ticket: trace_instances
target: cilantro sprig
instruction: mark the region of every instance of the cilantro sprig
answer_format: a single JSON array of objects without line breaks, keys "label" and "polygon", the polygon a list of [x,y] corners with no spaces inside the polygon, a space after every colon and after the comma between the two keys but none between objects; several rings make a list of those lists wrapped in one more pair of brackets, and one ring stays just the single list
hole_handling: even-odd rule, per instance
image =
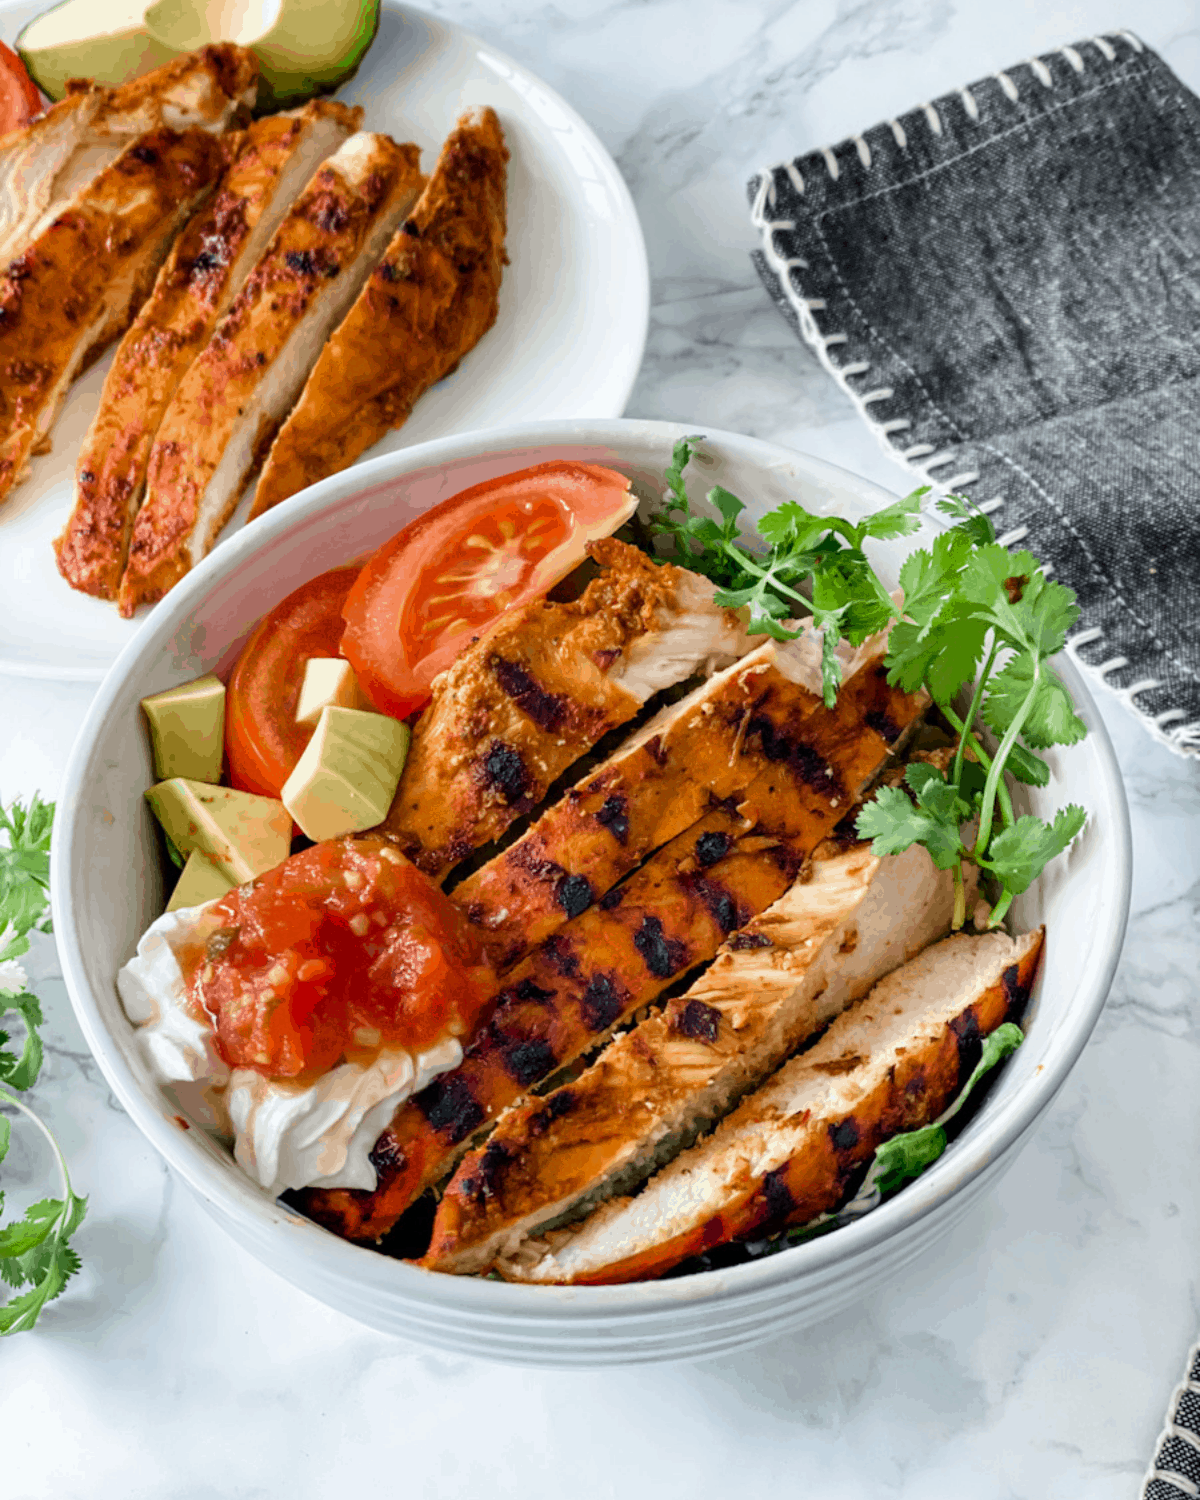
[{"label": "cilantro sprig", "polygon": [[[719,485],[710,490],[707,497],[722,519],[692,514],[683,474],[702,438],[693,435],[677,442],[666,476],[667,492],[662,508],[649,522],[652,534],[673,539],[677,560],[719,585],[715,599],[721,606],[749,609],[751,631],[782,640],[797,638],[804,627],[790,628],[784,622],[800,613],[825,634],[822,670],[825,701],[832,708],[841,680],[841,667],[833,650],[841,636],[856,647],[897,617],[898,609],[867,561],[862,545],[869,537],[881,540],[912,534],[919,525],[920,491],[867,517],[856,525],[840,517],[817,516],[792,500],[763,516],[757,528],[767,550],[761,555],[742,543],[737,519],[746,510],[742,501]],[[802,583],[810,585],[809,596],[800,591]]]},{"label": "cilantro sprig", "polygon": [[[31,1089],[42,1067],[43,1047],[39,1030],[44,1020],[38,999],[29,992],[26,972],[18,960],[28,951],[30,931],[52,931],[48,910],[49,846],[54,806],[34,795],[27,809],[14,802],[7,809],[0,804],[0,832],[8,841],[0,846],[0,1016],[15,1014],[23,1024],[24,1038],[19,1052],[11,1050],[9,1033],[0,1029],[0,1103],[18,1111],[45,1135],[54,1154],[62,1183],[62,1198],[46,1198],[28,1208],[23,1217],[0,1227],[0,1279],[19,1293],[0,1305],[0,1335],[32,1329],[44,1305],[59,1295],[80,1264],[69,1242],[86,1213],[87,1200],[74,1193],[67,1165],[57,1141],[42,1120],[17,1094]],[[6,1155],[11,1141],[11,1119],[0,1113],[0,1163]],[[5,1197],[0,1191],[0,1213]]]},{"label": "cilantro sprig", "polygon": [[[758,545],[752,549],[739,532],[744,503],[719,485],[707,494],[720,519],[693,513],[683,474],[702,438],[689,436],[676,443],[666,476],[667,496],[650,525],[652,533],[671,542],[675,560],[717,583],[716,602],[749,610],[749,629],[780,640],[795,639],[807,624],[823,633],[822,682],[826,706],[834,706],[842,674],[835,647],[842,636],[854,647],[888,626],[887,682],[913,694],[924,687],[958,737],[952,764],[946,772],[924,764],[907,767],[904,787],[882,788],[858,816],[857,829],[879,855],[899,853],[916,842],[926,847],[937,867],[955,872],[955,929],[966,921],[963,863],[975,864],[997,887],[989,925],[1001,923],[1014,899],[1073,841],[1087,820],[1083,809],[1072,803],[1049,820],[1015,815],[1007,777],[1037,787],[1049,782],[1049,767],[1036,751],[1078,742],[1087,732],[1052,665],[1079,615],[1073,591],[1051,580],[1029,551],[1010,552],[998,542],[990,519],[963,497],[950,494],[936,505],[951,524],[927,547],[911,551],[900,571],[903,604],[894,603],[866,557],[864,543],[914,534],[928,486],[854,524],[839,516],[817,516],[791,500],[770,511],[757,523]],[[959,716],[954,701],[973,684],[966,713]],[[981,743],[981,725],[999,741],[993,753]]]}]

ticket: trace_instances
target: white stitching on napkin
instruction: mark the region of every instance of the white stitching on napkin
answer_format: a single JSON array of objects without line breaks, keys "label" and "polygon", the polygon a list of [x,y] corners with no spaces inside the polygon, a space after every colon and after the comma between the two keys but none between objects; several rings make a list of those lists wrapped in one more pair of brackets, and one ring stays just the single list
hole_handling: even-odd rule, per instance
[{"label": "white stitching on napkin", "polygon": [[[1182,1439],[1194,1447],[1200,1448],[1200,1442],[1194,1433],[1175,1424],[1174,1419],[1181,1398],[1186,1392],[1200,1393],[1200,1385],[1188,1378],[1200,1356],[1200,1341],[1189,1350],[1185,1365],[1185,1378],[1176,1386],[1169,1400],[1164,1424],[1154,1444],[1151,1461],[1139,1490],[1140,1500],[1144,1500],[1149,1486],[1156,1478],[1181,1488],[1185,1494],[1195,1497],[1200,1496],[1200,1491],[1190,1479],[1174,1471],[1157,1467],[1157,1459],[1164,1443],[1171,1438]],[[1153,721],[1157,724],[1172,714],[1183,716],[1183,710],[1170,710]]]},{"label": "white stitching on napkin", "polygon": [[1048,88],[1053,88],[1053,77],[1045,63],[1039,58],[1035,57],[1028,60],[1028,65],[1042,84]]}]

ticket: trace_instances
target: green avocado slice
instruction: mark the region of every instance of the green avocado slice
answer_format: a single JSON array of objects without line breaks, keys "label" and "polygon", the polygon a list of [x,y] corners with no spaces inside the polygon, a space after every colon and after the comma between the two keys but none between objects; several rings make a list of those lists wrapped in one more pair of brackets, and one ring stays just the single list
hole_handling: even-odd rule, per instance
[{"label": "green avocado slice", "polygon": [[151,37],[178,52],[189,51],[215,41],[230,41],[253,49],[261,68],[256,113],[263,114],[299,105],[317,95],[332,92],[355,72],[378,31],[381,0],[280,0],[273,19],[263,15],[273,7],[262,4],[248,6],[240,25],[227,22],[228,0],[157,0],[145,10],[145,25]]},{"label": "green avocado slice", "polygon": [[177,777],[214,784],[219,782],[222,764],[225,708],[225,687],[215,675],[209,675],[196,680],[142,699],[141,706],[149,721],[156,775],[161,781]]},{"label": "green avocado slice", "polygon": [[17,37],[15,47],[36,85],[54,101],[63,98],[70,78],[88,78],[102,84],[114,85],[134,79],[169,61],[178,50],[151,36],[144,23],[145,0],[66,0],[33,19]]},{"label": "green avocado slice", "polygon": [[323,709],[314,734],[282,790],[283,803],[306,836],[318,842],[373,828],[387,816],[407,754],[411,733],[407,725],[378,713],[327,705]]},{"label": "green avocado slice", "polygon": [[184,868],[167,904],[166,911],[172,911],[198,906],[225,894],[233,888],[233,883],[203,854],[197,849],[189,854]]},{"label": "green avocado slice", "polygon": [[85,78],[111,86],[139,77],[181,53],[221,40],[249,47],[258,55],[261,71],[256,113],[263,114],[299,105],[317,95],[332,92],[354,73],[377,33],[381,0],[252,0],[243,7],[233,7],[225,0],[86,0],[65,0],[32,20],[17,37],[16,48],[32,78],[51,99],[62,99],[69,78]]},{"label": "green avocado slice", "polygon": [[183,778],[174,778],[160,782],[144,794],[170,840],[185,857],[198,849],[232,885],[240,885],[279,865],[290,853],[292,819],[281,802],[258,795]]}]

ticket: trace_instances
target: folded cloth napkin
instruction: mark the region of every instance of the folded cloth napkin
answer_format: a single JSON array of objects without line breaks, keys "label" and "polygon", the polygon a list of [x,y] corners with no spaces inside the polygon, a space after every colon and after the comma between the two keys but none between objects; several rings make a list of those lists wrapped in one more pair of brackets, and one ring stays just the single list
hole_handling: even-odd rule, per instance
[{"label": "folded cloth napkin", "polygon": [[1184,1379],[1172,1397],[1165,1426],[1160,1436],[1152,1462],[1141,1492],[1141,1500],[1193,1500],[1200,1495],[1200,1343],[1190,1351]]},{"label": "folded cloth napkin", "polygon": [[1069,649],[1141,715],[1152,732],[1182,754],[1200,752],[1200,102],[1139,39],[1125,31],[1084,41],[993,75],[830,148],[810,152],[754,178],[749,192],[764,244],[755,261],[768,291],[891,452],[926,482],[967,494],[992,516],[1003,541],[1025,544],[1077,592],[1083,615]]}]

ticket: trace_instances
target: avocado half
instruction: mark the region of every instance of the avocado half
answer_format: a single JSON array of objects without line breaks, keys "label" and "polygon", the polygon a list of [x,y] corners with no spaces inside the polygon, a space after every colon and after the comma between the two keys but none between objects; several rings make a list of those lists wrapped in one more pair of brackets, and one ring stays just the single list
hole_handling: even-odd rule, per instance
[{"label": "avocado half", "polygon": [[35,82],[52,98],[62,98],[68,78],[85,77],[107,84],[129,81],[181,53],[219,40],[250,47],[258,57],[261,71],[256,111],[261,114],[299,105],[316,95],[332,92],[355,72],[378,30],[381,0],[250,0],[235,18],[228,0],[95,0],[66,0],[29,23],[17,40],[16,47]]},{"label": "avocado half", "polygon": [[53,101],[64,97],[68,78],[88,78],[109,85],[125,82],[167,62],[178,50],[152,38],[144,23],[145,0],[65,0],[32,20],[16,38],[15,48],[36,85]]}]

